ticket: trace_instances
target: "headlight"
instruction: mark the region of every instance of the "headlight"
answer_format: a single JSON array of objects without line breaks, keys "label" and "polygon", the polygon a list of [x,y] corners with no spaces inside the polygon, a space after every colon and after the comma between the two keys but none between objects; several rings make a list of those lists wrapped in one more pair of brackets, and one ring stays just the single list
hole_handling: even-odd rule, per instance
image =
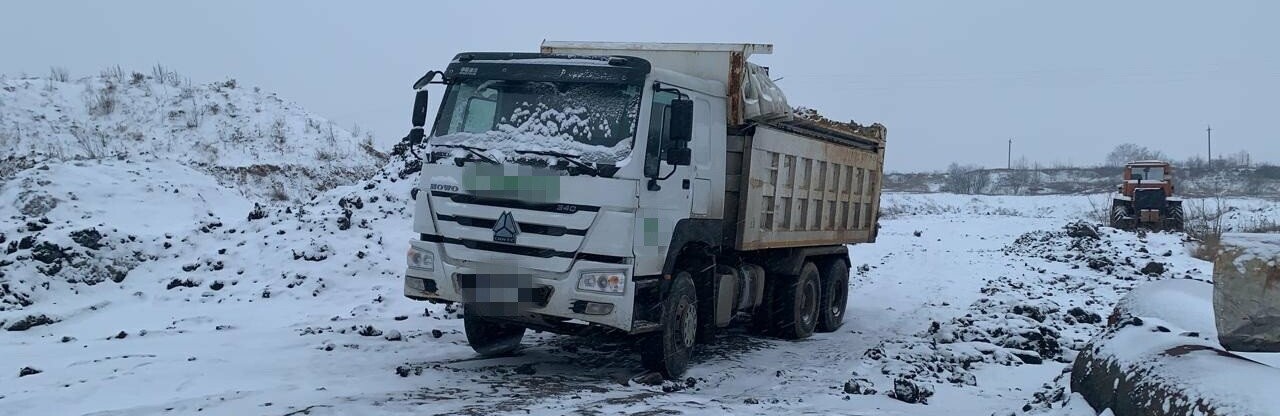
[{"label": "headlight", "polygon": [[429,272],[434,272],[434,253],[429,251],[422,250],[411,246],[407,254],[407,263],[409,267],[422,270]]},{"label": "headlight", "polygon": [[586,272],[581,275],[577,286],[579,290],[615,294],[620,294],[624,292],[626,283],[626,272],[618,271],[612,272]]}]

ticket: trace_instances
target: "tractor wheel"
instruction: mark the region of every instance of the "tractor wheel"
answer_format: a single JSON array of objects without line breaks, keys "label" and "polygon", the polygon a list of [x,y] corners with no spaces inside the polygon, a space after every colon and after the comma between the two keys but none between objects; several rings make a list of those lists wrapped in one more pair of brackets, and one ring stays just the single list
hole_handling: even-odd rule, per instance
[{"label": "tractor wheel", "polygon": [[1135,220],[1130,218],[1128,210],[1125,206],[1118,204],[1113,204],[1110,222],[1111,227],[1122,230],[1132,230],[1134,227]]},{"label": "tractor wheel", "polygon": [[1169,207],[1169,211],[1166,220],[1165,228],[1171,231],[1180,232],[1184,230],[1184,213],[1181,205],[1173,205]]}]

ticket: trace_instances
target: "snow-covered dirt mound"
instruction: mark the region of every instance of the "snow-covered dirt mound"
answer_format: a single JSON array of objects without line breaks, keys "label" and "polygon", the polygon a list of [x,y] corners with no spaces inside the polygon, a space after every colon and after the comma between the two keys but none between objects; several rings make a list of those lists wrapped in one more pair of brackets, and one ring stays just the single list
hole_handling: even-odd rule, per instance
[{"label": "snow-covered dirt mound", "polygon": [[[855,373],[884,375],[893,380],[876,383],[872,377],[856,377],[845,384],[848,391],[864,394],[879,392],[910,402],[927,402],[935,385],[980,386],[979,372],[984,365],[1017,366],[1054,363],[1055,368],[1071,362],[1092,336],[1101,330],[1114,302],[1139,281],[1170,278],[1209,279],[1204,263],[1187,258],[1182,247],[1182,234],[1132,234],[1075,221],[1057,230],[1040,230],[1024,233],[997,252],[978,256],[998,256],[1006,268],[993,270],[991,276],[973,276],[986,281],[979,291],[980,297],[969,305],[962,315],[929,322],[928,327],[910,336],[886,340],[864,353],[864,362],[855,369]],[[1032,401],[1038,403],[1062,399],[1061,387],[1037,393]]]},{"label": "snow-covered dirt mound", "polygon": [[251,204],[234,191],[221,186],[206,175],[171,161],[142,162],[124,161],[73,161],[46,163],[24,171],[0,185],[0,247],[0,311],[28,306],[43,297],[43,292],[77,291],[107,281],[119,283],[139,264],[157,259],[163,240],[189,232],[196,228],[209,229],[243,216]]},{"label": "snow-covered dirt mound", "polygon": [[[30,166],[45,160],[94,159],[173,160],[212,174],[223,184],[232,186],[254,200],[305,200],[320,191],[352,183],[373,173],[386,158],[372,146],[372,138],[342,128],[270,93],[238,85],[234,79],[208,84],[194,84],[159,66],[147,74],[129,73],[113,67],[100,75],[71,80],[53,74],[45,78],[0,78],[0,158],[5,164]],[[19,170],[0,168],[0,181]]]},{"label": "snow-covered dirt mound", "polygon": [[315,296],[332,285],[324,277],[365,275],[398,276],[398,264],[391,260],[409,238],[410,190],[414,181],[399,178],[404,163],[393,163],[365,182],[328,191],[307,204],[265,206],[250,202],[213,182],[210,177],[173,162],[77,161],[45,164],[23,172],[0,188],[5,207],[1,208],[0,236],[5,245],[0,260],[0,309],[22,309],[42,299],[66,302],[68,296],[109,280],[120,290],[133,290],[158,296],[217,302],[268,297],[277,290]]}]

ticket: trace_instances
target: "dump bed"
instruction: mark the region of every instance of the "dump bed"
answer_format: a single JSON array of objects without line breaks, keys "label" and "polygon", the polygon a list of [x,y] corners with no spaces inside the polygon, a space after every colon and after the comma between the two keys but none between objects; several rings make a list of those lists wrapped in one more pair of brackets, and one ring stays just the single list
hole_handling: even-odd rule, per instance
[{"label": "dump bed", "polygon": [[756,125],[728,138],[725,223],[734,225],[726,231],[737,250],[750,250],[860,243],[875,241],[883,164],[885,129],[879,125],[864,127],[848,124],[833,126],[801,118],[791,121]]}]

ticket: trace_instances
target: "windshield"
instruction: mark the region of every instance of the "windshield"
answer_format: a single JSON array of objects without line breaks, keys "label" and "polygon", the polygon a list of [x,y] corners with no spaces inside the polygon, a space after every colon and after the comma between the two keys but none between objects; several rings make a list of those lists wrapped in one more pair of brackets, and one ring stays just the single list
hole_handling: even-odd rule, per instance
[{"label": "windshield", "polygon": [[1161,181],[1165,180],[1165,176],[1163,167],[1133,167],[1132,178],[1133,180],[1156,181]]},{"label": "windshield", "polygon": [[615,164],[629,155],[638,118],[641,90],[640,85],[572,82],[465,79],[450,86],[442,105],[431,143],[471,146],[512,158],[518,151],[551,151],[579,156],[583,162]]}]

